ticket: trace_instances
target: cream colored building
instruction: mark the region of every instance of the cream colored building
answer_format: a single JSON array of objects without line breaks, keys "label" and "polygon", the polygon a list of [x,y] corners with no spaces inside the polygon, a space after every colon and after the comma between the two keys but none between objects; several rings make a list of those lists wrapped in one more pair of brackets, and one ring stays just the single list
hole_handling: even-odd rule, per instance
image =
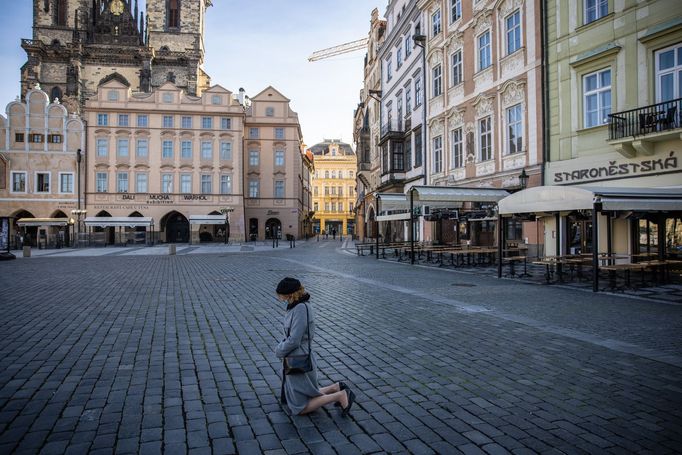
[{"label": "cream colored building", "polygon": [[19,246],[17,235],[30,235],[32,245],[50,246],[71,244],[72,233],[71,211],[78,208],[78,189],[83,185],[84,175],[78,183],[78,150],[85,150],[85,131],[83,122],[78,116],[68,114],[66,108],[56,99],[51,101],[46,93],[37,86],[27,92],[24,100],[11,102],[6,106],[6,117],[0,115],[0,217],[10,217],[10,242],[14,247]]},{"label": "cream colored building", "polygon": [[190,96],[170,82],[149,93],[133,92],[127,80],[115,73],[99,86],[96,97],[85,102],[88,128],[86,205],[88,214],[85,222],[93,242],[107,244],[165,242],[225,242],[227,231],[225,217],[229,215],[229,240],[242,241],[245,237],[242,168],[242,141],[245,114],[242,104],[226,89],[216,85],[204,91],[200,97]]},{"label": "cream colored building", "polygon": [[251,106],[247,108],[244,130],[243,162],[244,166],[244,194],[245,216],[248,239],[269,239],[275,236],[285,239],[288,234],[298,238],[304,235],[305,227],[309,224],[310,198],[305,182],[310,172],[310,168],[303,165],[302,135],[297,113],[290,108],[290,100],[272,87],[268,87],[250,99]]},{"label": "cream colored building", "polygon": [[314,231],[331,235],[335,232],[339,235],[354,235],[355,223],[354,213],[356,198],[356,181],[357,157],[350,145],[337,139],[326,139],[322,142],[314,145],[310,149],[315,158],[315,177],[313,181],[313,191]]},{"label": "cream colored building", "polygon": [[[542,74],[541,11],[538,1],[502,0],[421,0],[418,5],[423,12],[423,33],[426,38],[426,88],[428,133],[426,161],[427,185],[516,190],[521,189],[519,177],[523,171],[529,176],[528,186],[540,186],[543,160]],[[465,204],[459,210],[459,218],[431,224],[425,231],[425,239],[452,241],[468,240],[475,244],[494,244],[496,223],[484,205],[461,201]],[[536,245],[535,223],[519,224],[510,227],[515,241],[526,241]],[[461,217],[469,209],[470,216]]]},{"label": "cream colored building", "polygon": [[357,155],[357,199],[355,211],[355,234],[360,240],[376,236],[376,210],[375,193],[380,184],[381,168],[379,141],[380,131],[381,61],[378,57],[378,51],[384,40],[386,29],[386,21],[379,18],[378,9],[372,10],[364,68],[364,79],[363,88],[360,92],[360,101],[354,113],[354,139]]},{"label": "cream colored building", "polygon": [[[672,0],[641,2],[633,0],[620,1],[572,0],[564,2],[549,2],[547,11],[548,101],[549,160],[546,167],[545,184],[637,188],[682,187],[682,124],[680,120],[682,109],[682,27],[679,17],[679,2]],[[632,254],[658,242],[658,224],[665,220],[671,248],[682,245],[682,234],[680,213],[649,215],[634,213],[617,215],[602,212],[599,216],[599,251],[607,251],[606,226],[611,223],[613,230],[613,253]],[[559,253],[592,252],[592,218],[584,212],[561,213],[558,226],[555,219],[547,219],[545,238],[548,254],[557,254],[556,233],[560,233]]]}]

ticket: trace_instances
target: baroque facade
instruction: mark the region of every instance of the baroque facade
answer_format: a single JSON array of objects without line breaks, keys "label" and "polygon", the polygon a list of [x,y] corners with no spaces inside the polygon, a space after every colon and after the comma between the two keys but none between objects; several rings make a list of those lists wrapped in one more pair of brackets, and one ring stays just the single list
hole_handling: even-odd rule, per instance
[{"label": "baroque facade", "polygon": [[287,234],[298,237],[303,236],[310,221],[310,194],[305,182],[309,180],[310,171],[302,147],[302,134],[297,113],[291,109],[289,99],[272,87],[268,87],[250,99],[245,118],[243,155],[244,171],[244,200],[248,239],[255,239],[285,238]]},{"label": "baroque facade", "polygon": [[355,221],[354,217],[356,198],[355,192],[356,182],[357,157],[350,145],[337,139],[325,139],[323,142],[316,144],[309,149],[315,159],[315,176],[313,180],[313,209],[315,213],[313,221],[314,227],[314,232],[319,233],[346,235],[353,235],[355,231]]},{"label": "baroque facade", "polygon": [[[85,130],[83,121],[76,114],[69,114],[64,106],[57,101],[50,102],[49,95],[37,86],[27,92],[23,100],[18,99],[6,106],[6,117],[0,116],[0,216],[11,217],[10,236],[11,243],[17,247],[22,243],[16,239],[20,234],[28,244],[45,246],[46,245],[69,244],[71,211],[79,207],[78,188],[84,185],[84,175],[78,182],[78,153],[85,148]],[[21,219],[33,218],[33,222],[20,223]],[[25,234],[30,234],[30,241],[26,240]]]},{"label": "baroque facade", "polygon": [[22,98],[35,84],[40,83],[52,100],[59,98],[70,111],[78,111],[88,98],[95,95],[101,82],[113,73],[123,76],[136,92],[149,92],[170,80],[189,95],[198,95],[211,84],[202,68],[204,53],[203,37],[206,8],[212,5],[210,0],[147,0],[147,14],[140,10],[137,0],[33,0],[33,38],[22,40],[22,47],[27,55],[27,62],[21,69],[21,90]]},{"label": "baroque facade", "polygon": [[381,111],[380,101],[381,87],[381,62],[377,55],[385,37],[386,21],[379,18],[378,8],[371,12],[370,30],[368,36],[367,52],[365,57],[363,87],[360,92],[360,102],[354,113],[354,138],[358,162],[357,173],[356,230],[357,238],[375,237],[376,233],[375,221],[376,217],[376,207],[374,195],[380,183],[381,173],[379,146]]},{"label": "baroque facade", "polygon": [[242,241],[245,237],[241,151],[245,115],[243,106],[229,91],[217,85],[205,90],[200,97],[191,96],[170,82],[149,93],[134,93],[124,78],[115,75],[99,86],[97,96],[87,101],[85,108],[88,128],[86,205],[88,213],[85,223],[107,228],[101,241],[106,244],[134,241],[134,233],[144,229],[142,225],[122,227],[118,233],[107,222],[107,218],[150,218],[153,223],[145,228],[150,231],[147,241],[178,242],[225,241],[228,234],[225,224],[219,219],[229,213],[229,240]]}]

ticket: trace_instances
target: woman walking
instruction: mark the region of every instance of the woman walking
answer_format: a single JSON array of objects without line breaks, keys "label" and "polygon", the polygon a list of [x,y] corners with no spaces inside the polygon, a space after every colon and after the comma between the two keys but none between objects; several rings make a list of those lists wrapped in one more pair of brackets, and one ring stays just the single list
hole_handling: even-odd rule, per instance
[{"label": "woman walking", "polygon": [[[310,296],[304,289],[299,280],[287,277],[280,281],[276,290],[279,299],[287,303],[287,310],[284,320],[285,339],[279,343],[276,349],[276,356],[283,359],[282,386],[282,392],[281,399],[283,404],[287,404],[292,413],[296,415],[303,415],[312,412],[325,405],[331,403],[341,407],[343,416],[347,416],[356,396],[345,383],[339,382],[326,387],[320,388],[317,380],[317,367],[315,357],[311,348],[311,343],[314,336],[314,319],[312,309],[308,303]],[[287,365],[291,366],[295,357],[302,358],[306,361],[300,372],[287,372]]]}]

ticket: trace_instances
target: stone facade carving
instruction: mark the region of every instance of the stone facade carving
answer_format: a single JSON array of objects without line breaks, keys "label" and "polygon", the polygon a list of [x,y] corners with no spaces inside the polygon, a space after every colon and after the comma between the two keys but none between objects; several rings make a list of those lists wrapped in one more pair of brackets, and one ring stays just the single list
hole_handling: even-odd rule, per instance
[{"label": "stone facade carving", "polygon": [[524,0],[505,0],[499,7],[499,16],[503,18],[505,17],[515,10],[520,8],[524,5]]},{"label": "stone facade carving", "polygon": [[494,174],[496,169],[495,163],[496,164],[494,160],[490,160],[485,162],[476,164],[476,177]]},{"label": "stone facade carving", "polygon": [[474,18],[474,25],[475,35],[477,36],[487,30],[491,28],[492,24],[492,10],[486,10],[481,13]]},{"label": "stone facade carving", "polygon": [[526,164],[526,158],[525,154],[516,154],[514,155],[510,155],[503,158],[503,170],[507,171],[508,170],[518,169],[523,168]]},{"label": "stone facade carving", "polygon": [[517,104],[525,101],[525,82],[521,81],[510,81],[504,86],[501,94],[502,98],[502,102],[503,106],[509,106]]},{"label": "stone facade carving", "polygon": [[490,67],[474,75],[475,91],[480,93],[486,90],[491,87],[492,87],[493,83],[493,72],[492,67]]},{"label": "stone facade carving", "polygon": [[493,103],[494,103],[494,96],[480,96],[474,103],[476,113],[476,117],[479,118],[487,116],[492,114],[494,107]]},{"label": "stone facade carving", "polygon": [[449,116],[448,119],[448,123],[449,129],[451,129],[459,127],[463,125],[464,114],[464,110],[453,110]]},{"label": "stone facade carving", "polygon": [[507,79],[516,75],[522,73],[525,65],[525,50],[520,50],[502,60],[501,59],[501,64],[502,78]]}]

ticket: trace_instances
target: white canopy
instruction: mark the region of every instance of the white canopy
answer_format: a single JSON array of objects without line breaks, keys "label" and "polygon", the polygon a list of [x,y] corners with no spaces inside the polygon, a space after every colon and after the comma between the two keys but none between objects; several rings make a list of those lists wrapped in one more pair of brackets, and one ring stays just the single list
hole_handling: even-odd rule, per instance
[{"label": "white canopy", "polygon": [[208,225],[224,225],[226,222],[226,215],[189,215],[189,223],[193,225],[201,224]]},{"label": "white canopy", "polygon": [[17,225],[20,226],[30,227],[41,226],[66,226],[68,223],[68,218],[22,218],[17,221]]},{"label": "white canopy", "polygon": [[497,202],[510,194],[505,190],[492,188],[472,188],[429,186],[414,186],[407,191],[414,191],[414,202],[427,203],[433,207],[435,202],[446,202],[450,207],[452,202],[458,203],[469,202]]},{"label": "white canopy", "polygon": [[410,219],[410,215],[409,211],[404,213],[397,213],[386,215],[380,215],[376,217],[377,222],[378,221],[393,221],[408,220]]},{"label": "white canopy", "polygon": [[154,224],[152,217],[87,217],[84,221],[85,225],[91,227],[136,227],[141,226],[148,227]]},{"label": "white canopy", "polygon": [[376,198],[379,202],[379,209],[383,212],[387,211],[396,210],[409,209],[409,202],[405,194],[401,193],[377,193]]},{"label": "white canopy", "polygon": [[498,205],[499,215],[506,215],[528,213],[536,213],[593,209],[595,203],[601,203],[601,210],[659,211],[682,211],[682,188],[630,188],[559,186],[541,186],[523,190],[513,194],[499,201]]}]

